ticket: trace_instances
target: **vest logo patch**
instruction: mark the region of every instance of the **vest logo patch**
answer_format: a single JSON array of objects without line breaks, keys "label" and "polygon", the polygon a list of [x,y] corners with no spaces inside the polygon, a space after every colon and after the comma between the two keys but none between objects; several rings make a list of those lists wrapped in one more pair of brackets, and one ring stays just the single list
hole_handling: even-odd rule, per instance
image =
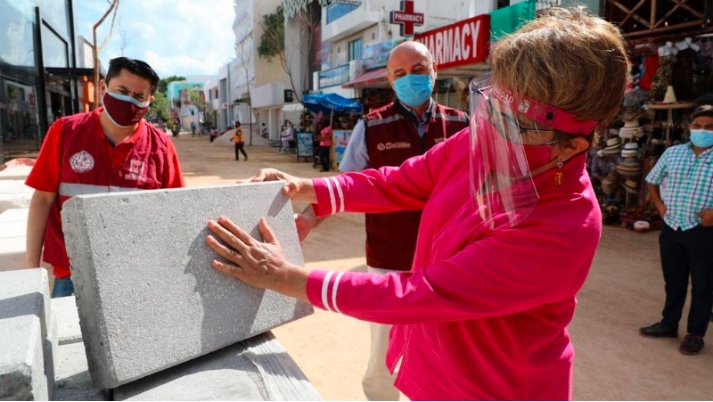
[{"label": "vest logo patch", "polygon": [[131,159],[129,166],[129,173],[125,174],[125,179],[127,180],[142,181],[146,181],[147,179],[146,175],[144,174],[145,162],[141,160]]},{"label": "vest logo patch", "polygon": [[74,154],[70,159],[70,163],[71,167],[75,172],[80,173],[84,173],[92,170],[95,165],[94,159],[88,152],[84,151],[79,152]]},{"label": "vest logo patch", "polygon": [[441,142],[445,141],[445,138],[439,137],[434,139],[434,143],[437,144]]},{"label": "vest logo patch", "polygon": [[406,149],[411,148],[411,144],[408,142],[389,142],[385,143],[379,143],[376,148],[380,151],[390,150],[395,149]]}]

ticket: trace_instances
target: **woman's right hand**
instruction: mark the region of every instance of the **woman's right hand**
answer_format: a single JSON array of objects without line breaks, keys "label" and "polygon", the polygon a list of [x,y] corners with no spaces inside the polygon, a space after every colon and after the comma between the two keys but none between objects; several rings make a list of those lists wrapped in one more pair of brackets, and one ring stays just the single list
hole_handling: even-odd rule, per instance
[{"label": "woman's right hand", "polygon": [[311,179],[307,179],[296,177],[272,168],[265,169],[260,169],[257,175],[249,179],[250,182],[257,182],[283,180],[287,183],[283,188],[283,193],[289,196],[294,201],[300,201],[312,203],[317,203],[316,193]]}]

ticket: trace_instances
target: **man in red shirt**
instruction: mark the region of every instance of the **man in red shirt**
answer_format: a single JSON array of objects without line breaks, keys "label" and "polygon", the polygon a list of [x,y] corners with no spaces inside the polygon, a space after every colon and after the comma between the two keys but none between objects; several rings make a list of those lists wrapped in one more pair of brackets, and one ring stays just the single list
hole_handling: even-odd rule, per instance
[{"label": "man in red shirt", "polygon": [[40,266],[40,255],[52,266],[56,279],[51,297],[64,297],[75,293],[70,277],[69,262],[62,232],[60,211],[64,202],[75,195],[183,187],[184,183],[176,151],[169,137],[163,132],[142,120],[147,111],[160,79],[152,68],[143,61],[120,57],[110,61],[106,79],[99,82],[103,106],[91,112],[78,114],[58,119],[49,129],[35,165],[25,183],[35,189],[30,206],[27,225],[26,268],[32,268]]}]

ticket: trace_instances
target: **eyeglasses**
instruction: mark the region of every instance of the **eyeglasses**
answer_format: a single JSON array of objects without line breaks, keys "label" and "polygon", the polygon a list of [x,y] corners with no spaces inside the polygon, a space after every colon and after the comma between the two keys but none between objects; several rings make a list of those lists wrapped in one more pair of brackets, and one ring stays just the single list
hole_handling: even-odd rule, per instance
[{"label": "eyeglasses", "polygon": [[[550,137],[555,134],[555,130],[547,130],[531,127],[522,127],[520,124],[511,114],[500,111],[493,103],[489,95],[484,92],[489,88],[480,88],[476,89],[476,93],[487,101],[489,118],[500,135],[511,142],[522,142],[526,143],[537,142],[533,137],[536,135]],[[512,129],[518,130],[521,138],[509,138]],[[557,140],[551,140],[544,143],[534,144],[532,145],[553,145],[562,141]]]},{"label": "eyeglasses", "polygon": [[704,130],[713,131],[713,123],[704,124],[698,123],[689,123],[689,129],[694,130]]}]

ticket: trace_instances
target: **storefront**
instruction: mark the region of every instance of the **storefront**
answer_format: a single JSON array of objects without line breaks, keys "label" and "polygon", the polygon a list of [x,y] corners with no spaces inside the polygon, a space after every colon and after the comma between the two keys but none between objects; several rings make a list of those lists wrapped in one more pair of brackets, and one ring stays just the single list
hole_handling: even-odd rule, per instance
[{"label": "storefront", "polygon": [[[592,156],[593,172],[604,208],[605,222],[631,228],[636,221],[647,221],[653,229],[661,225],[660,217],[649,201],[645,177],[668,147],[688,142],[688,117],[693,110],[694,100],[704,94],[713,93],[713,37],[703,10],[710,9],[711,0],[691,0],[682,2],[685,7],[657,2],[653,0],[635,1],[606,2],[605,17],[623,31],[630,53],[630,85],[623,100],[619,120],[600,131],[604,140],[598,145],[602,156]],[[601,174],[596,166],[611,166]]]},{"label": "storefront", "polygon": [[0,0],[0,29],[6,36],[0,43],[0,143],[0,161],[9,157],[38,151],[47,128],[56,118],[79,112],[82,94],[78,88],[83,76],[91,72],[76,70],[73,15],[73,0]]}]

